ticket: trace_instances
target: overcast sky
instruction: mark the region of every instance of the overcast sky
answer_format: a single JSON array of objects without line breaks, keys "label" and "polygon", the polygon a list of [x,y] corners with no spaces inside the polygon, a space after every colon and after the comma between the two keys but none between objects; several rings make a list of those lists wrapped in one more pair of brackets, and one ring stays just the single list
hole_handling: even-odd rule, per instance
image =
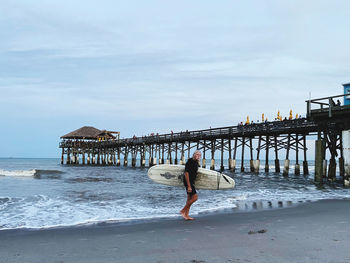
[{"label": "overcast sky", "polygon": [[320,0],[231,1],[188,0],[166,1],[162,0],[130,1],[101,0],[97,1],[58,1],[38,0],[32,1],[0,0],[0,104],[1,118],[0,141],[0,157],[59,157],[58,145],[60,136],[86,125],[98,128],[121,131],[121,137],[141,136],[154,132],[163,133],[232,125],[244,120],[248,114],[252,120],[260,119],[263,112],[272,121],[280,109],[282,116],[288,115],[290,109],[304,116],[309,92],[313,98],[342,94],[342,84],[350,82],[350,1]]}]

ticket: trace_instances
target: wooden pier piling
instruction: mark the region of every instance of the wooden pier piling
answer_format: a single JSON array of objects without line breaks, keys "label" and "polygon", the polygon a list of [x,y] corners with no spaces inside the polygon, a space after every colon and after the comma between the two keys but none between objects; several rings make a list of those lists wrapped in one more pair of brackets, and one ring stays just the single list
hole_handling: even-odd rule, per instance
[{"label": "wooden pier piling", "polygon": [[350,130],[348,129],[342,131],[342,154],[344,161],[343,160],[344,171],[343,182],[344,186],[350,186]]},{"label": "wooden pier piling", "polygon": [[188,141],[187,157],[187,160],[191,158],[190,149],[191,151],[191,143],[192,142]]},{"label": "wooden pier piling", "polygon": [[223,159],[224,151],[224,139],[221,139],[221,163],[220,170],[223,171],[224,171],[224,157]]},{"label": "wooden pier piling", "polygon": [[61,162],[61,165],[65,164],[64,163],[64,148],[62,148]]},{"label": "wooden pier piling", "polygon": [[175,146],[175,161],[174,162],[176,166],[178,163],[178,144],[176,141]]},{"label": "wooden pier piling", "polygon": [[250,170],[251,172],[255,172],[254,162],[253,155],[253,146],[252,139],[250,136],[249,140],[250,156]]},{"label": "wooden pier piling", "polygon": [[295,171],[295,175],[300,175],[300,171],[299,158],[299,141],[298,134],[296,134],[296,158]]},{"label": "wooden pier piling", "polygon": [[276,173],[280,173],[280,164],[278,156],[278,151],[277,140],[277,136],[274,136],[275,150],[275,171]]},{"label": "wooden pier piling", "polygon": [[318,138],[315,143],[315,181],[321,183],[319,182],[323,182],[323,171],[324,173],[323,165],[324,167],[323,160],[324,144],[322,139],[321,137],[321,133],[319,130],[318,134]]},{"label": "wooden pier piling", "polygon": [[259,173],[260,169],[260,155],[261,147],[261,143],[262,139],[260,134],[258,140],[257,154],[257,156],[254,166],[255,166],[254,169],[256,173]]},{"label": "wooden pier piling", "polygon": [[215,170],[215,140],[213,141],[211,141],[211,161],[210,168],[211,170]]},{"label": "wooden pier piling", "polygon": [[290,140],[291,136],[292,135],[288,134],[288,139],[286,151],[286,158],[284,163],[283,176],[288,176],[289,172],[290,161],[289,158],[290,144]]},{"label": "wooden pier piling", "polygon": [[232,168],[232,150],[231,143],[231,139],[228,139],[228,149],[229,153],[228,164],[228,168],[231,172]]},{"label": "wooden pier piling", "polygon": [[269,171],[269,146],[270,148],[269,143],[269,136],[266,136],[266,150],[265,154],[266,152],[265,161],[265,173],[268,173]]},{"label": "wooden pier piling", "polygon": [[95,164],[100,165],[100,148],[97,153],[97,163]]},{"label": "wooden pier piling", "polygon": [[133,151],[132,152],[132,167],[136,167],[136,150],[135,150]]},{"label": "wooden pier piling", "polygon": [[128,148],[126,145],[125,147],[124,151],[125,149],[124,158],[124,166],[127,166],[128,164]]},{"label": "wooden pier piling", "polygon": [[337,154],[338,156],[337,150],[337,146],[338,136],[336,133],[328,131],[326,135],[325,133],[325,140],[329,150],[331,154],[331,156],[328,169],[328,180],[331,181],[335,181],[336,177],[336,161],[335,161]]},{"label": "wooden pier piling", "polygon": [[231,171],[234,172],[235,172],[236,166],[236,159],[237,149],[238,137],[235,137],[234,151],[232,163],[231,167]]},{"label": "wooden pier piling", "polygon": [[206,140],[204,140],[203,143],[203,152],[202,150],[203,154],[202,163],[202,168],[206,168],[206,148],[207,148],[206,144]]},{"label": "wooden pier piling", "polygon": [[172,164],[173,164],[172,159],[172,146],[170,142],[168,145],[168,156],[167,161],[168,159],[167,163]]},{"label": "wooden pier piling", "polygon": [[242,137],[242,145],[241,160],[241,172],[244,172],[245,169],[244,164],[244,151],[245,141],[245,137]]},{"label": "wooden pier piling", "polygon": [[186,161],[185,163],[185,144],[183,141],[181,149],[181,159],[180,163],[181,165],[185,165]]},{"label": "wooden pier piling", "polygon": [[305,175],[309,175],[309,172],[307,158],[307,149],[306,140],[306,136],[304,133],[303,138],[303,145],[304,143],[303,151],[304,155],[303,168],[303,174]]},{"label": "wooden pier piling", "polygon": [[118,147],[117,150],[117,164],[115,165],[120,166],[120,147]]},{"label": "wooden pier piling", "polygon": [[340,176],[344,178],[345,171],[344,166],[344,161],[343,144],[343,130],[341,134],[340,132],[340,139],[339,143],[340,151],[340,156],[338,161],[339,163],[339,172]]},{"label": "wooden pier piling", "polygon": [[333,156],[330,160],[329,164],[328,173],[328,180],[331,181],[335,181],[336,175],[336,162],[334,157]]}]

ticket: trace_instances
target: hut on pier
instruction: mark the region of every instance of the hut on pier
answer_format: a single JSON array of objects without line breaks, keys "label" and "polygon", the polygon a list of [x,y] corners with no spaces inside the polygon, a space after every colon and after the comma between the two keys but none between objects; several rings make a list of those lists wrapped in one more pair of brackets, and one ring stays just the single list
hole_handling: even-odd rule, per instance
[{"label": "hut on pier", "polygon": [[96,140],[100,141],[117,140],[119,139],[120,132],[115,131],[101,130],[98,129],[94,127],[88,126],[84,126],[63,136],[60,137],[61,139],[66,140]]},{"label": "hut on pier", "polygon": [[87,164],[94,163],[100,164],[100,160],[104,164],[111,164],[114,159],[115,163],[115,150],[107,147],[103,142],[110,143],[108,142],[119,140],[120,136],[120,133],[115,131],[101,130],[94,127],[89,126],[85,126],[78,129],[60,137],[63,141],[61,143],[62,152],[61,163],[64,164],[64,156],[66,153],[67,159],[67,164],[79,164],[79,155],[82,160],[82,164],[85,164],[85,155],[87,155]]},{"label": "hut on pier", "polygon": [[103,131],[100,130],[94,127],[88,126],[84,126],[63,136],[59,137],[62,139],[67,140],[98,140],[99,136]]}]

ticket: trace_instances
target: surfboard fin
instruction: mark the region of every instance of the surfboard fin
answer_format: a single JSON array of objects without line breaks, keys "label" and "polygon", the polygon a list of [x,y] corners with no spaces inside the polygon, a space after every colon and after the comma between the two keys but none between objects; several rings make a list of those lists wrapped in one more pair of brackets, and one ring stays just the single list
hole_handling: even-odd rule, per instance
[{"label": "surfboard fin", "polygon": [[227,178],[222,174],[221,174],[227,183],[231,184]]}]

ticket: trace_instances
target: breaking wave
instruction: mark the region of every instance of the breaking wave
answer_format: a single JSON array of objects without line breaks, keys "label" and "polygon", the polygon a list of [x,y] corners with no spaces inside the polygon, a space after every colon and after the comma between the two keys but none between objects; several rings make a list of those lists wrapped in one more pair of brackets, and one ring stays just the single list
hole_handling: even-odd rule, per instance
[{"label": "breaking wave", "polygon": [[17,177],[39,177],[42,175],[58,175],[63,173],[62,171],[56,170],[42,170],[38,169],[22,170],[4,170],[0,169],[0,176]]}]

